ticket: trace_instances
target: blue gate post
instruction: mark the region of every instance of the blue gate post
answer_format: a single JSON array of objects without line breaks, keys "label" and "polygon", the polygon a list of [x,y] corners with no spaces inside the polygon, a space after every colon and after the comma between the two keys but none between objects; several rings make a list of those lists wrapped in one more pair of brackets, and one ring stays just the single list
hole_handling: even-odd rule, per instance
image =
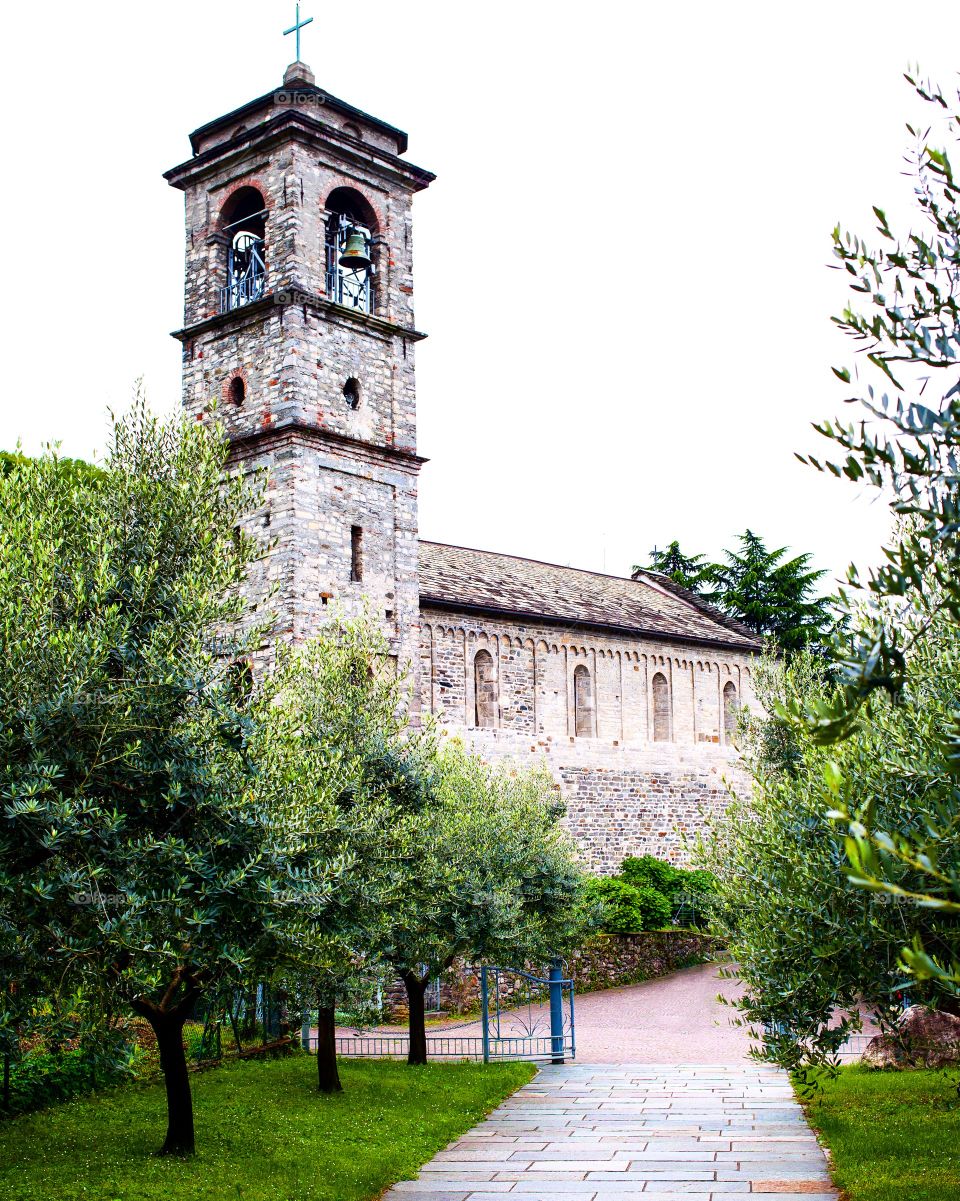
[{"label": "blue gate post", "polygon": [[489,1000],[487,970],[487,966],[481,966],[481,998],[483,1063],[489,1063]]},{"label": "blue gate post", "polygon": [[550,1010],[551,1044],[552,1064],[564,1064],[563,1004],[562,989],[563,972],[561,960],[552,960],[549,971]]}]

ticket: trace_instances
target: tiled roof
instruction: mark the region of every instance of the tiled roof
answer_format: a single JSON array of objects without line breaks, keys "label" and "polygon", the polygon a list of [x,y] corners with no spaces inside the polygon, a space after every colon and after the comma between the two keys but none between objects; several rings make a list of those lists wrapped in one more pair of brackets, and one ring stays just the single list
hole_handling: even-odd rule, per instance
[{"label": "tiled roof", "polygon": [[759,650],[761,643],[749,629],[716,610],[660,574],[646,571],[637,578],[625,578],[495,553],[420,540],[420,603],[556,621],[577,625],[603,626],[634,633],[740,647],[746,651]]}]

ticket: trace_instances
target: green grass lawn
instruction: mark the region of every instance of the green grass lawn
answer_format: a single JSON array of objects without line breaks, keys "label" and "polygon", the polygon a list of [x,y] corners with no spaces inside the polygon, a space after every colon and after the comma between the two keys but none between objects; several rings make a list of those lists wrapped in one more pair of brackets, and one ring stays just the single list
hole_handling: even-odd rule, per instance
[{"label": "green grass lawn", "polygon": [[957,1095],[958,1072],[914,1071],[895,1072],[877,1071],[855,1066],[844,1068],[837,1080],[826,1084],[823,1096],[809,1105],[808,1116],[833,1154],[835,1180],[850,1201],[958,1201],[960,1197],[960,1102]]},{"label": "green grass lawn", "polygon": [[193,1201],[199,1199],[242,1201],[366,1201],[398,1179],[410,1178],[435,1152],[474,1123],[534,1074],[531,1064],[446,1064],[411,1067],[398,1062],[348,1061],[340,1064],[344,1094],[326,1098],[315,1091],[315,1059],[299,1055],[274,1061],[233,1064],[193,1076],[198,1153],[193,1160],[179,1161],[155,1156],[165,1131],[165,1099],[161,1084],[131,1086],[0,1123],[0,1196],[6,1201]]}]

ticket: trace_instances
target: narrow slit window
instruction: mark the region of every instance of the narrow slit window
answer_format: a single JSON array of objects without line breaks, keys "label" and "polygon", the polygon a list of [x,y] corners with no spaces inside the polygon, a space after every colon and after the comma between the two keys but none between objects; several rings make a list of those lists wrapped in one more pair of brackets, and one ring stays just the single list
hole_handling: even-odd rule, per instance
[{"label": "narrow slit window", "polygon": [[739,705],[739,701],[736,684],[729,680],[725,685],[723,691],[723,720],[725,741],[732,742],[737,732]]},{"label": "narrow slit window", "polygon": [[595,710],[592,678],[588,668],[583,665],[578,665],[574,672],[574,701],[575,733],[577,737],[593,737],[595,733]]},{"label": "narrow slit window", "polygon": [[669,741],[671,737],[672,716],[669,684],[666,677],[659,672],[654,675],[652,682],[653,706],[653,741]]},{"label": "narrow slit window", "polygon": [[361,526],[351,526],[351,562],[350,579],[354,582],[360,582],[363,578],[363,531]]},{"label": "narrow slit window", "polygon": [[474,660],[475,686],[475,725],[479,728],[495,728],[497,724],[498,707],[499,703],[495,665],[489,650],[479,649]]}]

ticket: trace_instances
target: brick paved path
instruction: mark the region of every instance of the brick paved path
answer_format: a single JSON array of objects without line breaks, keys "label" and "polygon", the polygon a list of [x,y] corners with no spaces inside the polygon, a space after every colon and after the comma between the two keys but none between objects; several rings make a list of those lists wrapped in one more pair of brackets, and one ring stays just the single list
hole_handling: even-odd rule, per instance
[{"label": "brick paved path", "polygon": [[621,1064],[548,1066],[482,1122],[425,1165],[418,1180],[397,1183],[383,1201],[502,1201],[505,1195],[527,1201],[619,1201],[633,1197],[655,1201],[734,1201],[748,1194],[768,1194],[768,1201],[833,1201],[837,1194],[830,1184],[825,1158],[794,1097],[785,1074],[774,1068],[747,1063],[709,1066]]}]

